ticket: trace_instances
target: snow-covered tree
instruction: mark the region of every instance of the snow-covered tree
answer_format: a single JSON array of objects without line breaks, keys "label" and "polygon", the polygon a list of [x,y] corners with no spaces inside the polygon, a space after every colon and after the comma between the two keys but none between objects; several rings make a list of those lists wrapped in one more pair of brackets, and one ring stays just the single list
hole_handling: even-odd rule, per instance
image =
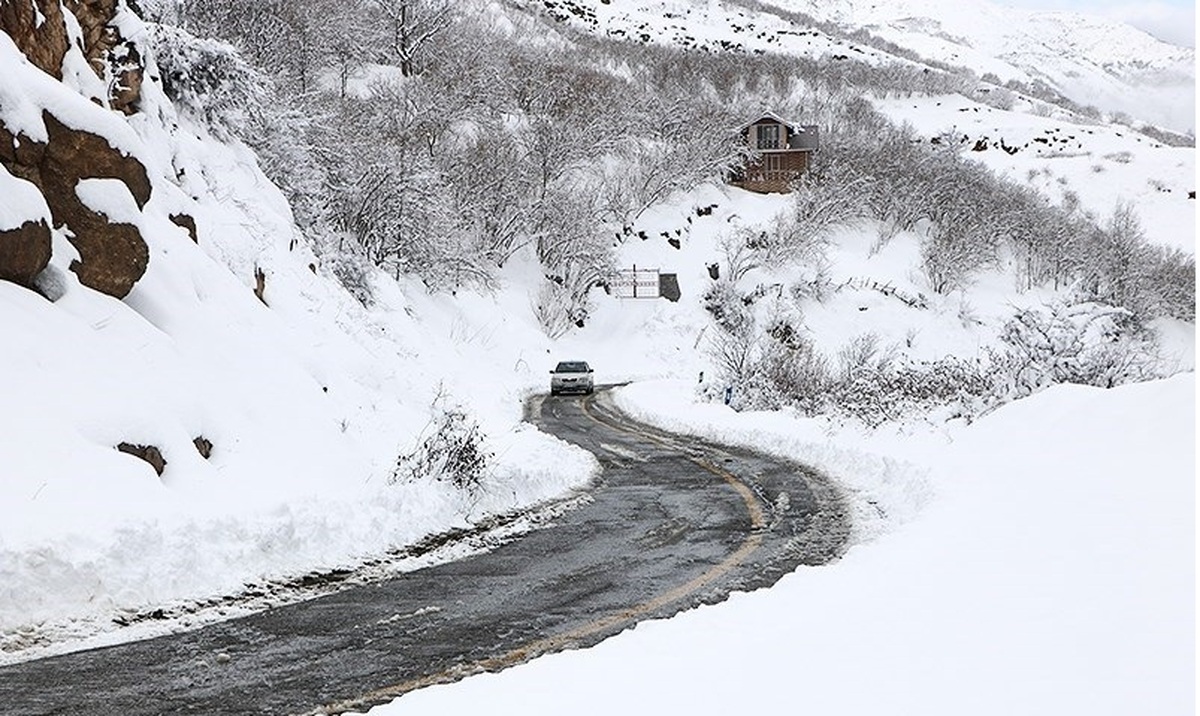
[{"label": "snow-covered tree", "polygon": [[449,0],[368,0],[381,17],[384,25],[384,40],[390,56],[399,68],[404,77],[412,76],[419,71],[418,62],[432,39],[453,23],[452,4]]}]

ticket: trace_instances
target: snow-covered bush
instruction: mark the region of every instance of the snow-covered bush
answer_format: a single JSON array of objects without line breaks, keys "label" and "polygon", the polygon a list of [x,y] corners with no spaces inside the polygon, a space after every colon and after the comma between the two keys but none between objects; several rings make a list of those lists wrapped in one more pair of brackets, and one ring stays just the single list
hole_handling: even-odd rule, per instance
[{"label": "snow-covered bush", "polygon": [[872,427],[891,421],[925,418],[938,410],[946,417],[974,417],[987,406],[992,386],[988,372],[982,362],[947,357],[934,361],[918,362],[884,357],[864,364],[852,372],[846,372],[829,387],[827,413],[852,418]]},{"label": "snow-covered bush", "polygon": [[[733,389],[740,402],[743,394],[749,387],[748,383],[753,373],[753,367],[758,359],[758,346],[753,336],[746,333],[733,333],[722,330],[718,330],[709,337],[706,348],[708,354],[715,366],[720,385]],[[710,395],[708,399],[717,399],[717,395]]]},{"label": "snow-covered bush", "polygon": [[[821,412],[830,380],[828,361],[806,337],[797,332],[786,322],[778,322],[766,334],[758,336],[746,332],[738,334],[718,330],[709,340],[708,353],[716,366],[721,385],[732,389],[731,405],[737,410],[776,410],[784,406],[795,407],[810,415]],[[710,395],[710,400],[724,396]]]},{"label": "snow-covered bush", "polygon": [[920,245],[921,266],[930,287],[935,293],[944,294],[967,287],[975,274],[993,260],[996,251],[988,239],[973,223],[952,221],[936,225],[929,236]]},{"label": "snow-covered bush", "polygon": [[818,271],[825,266],[830,233],[835,229],[853,224],[867,215],[867,208],[863,196],[863,180],[838,165],[820,165],[814,171],[807,173],[794,185],[791,197],[791,213],[779,214],[751,246],[760,254],[760,262],[775,265],[806,266]]},{"label": "snow-covered bush", "polygon": [[360,255],[353,252],[342,250],[330,250],[327,255],[324,264],[341,285],[365,307],[370,307],[374,300],[374,292],[371,282],[371,275],[372,269],[368,261]]},{"label": "snow-covered bush", "polygon": [[[986,88],[981,88],[974,93],[973,98],[981,103],[994,108],[1005,111],[1011,110],[1015,106],[1016,100],[1015,94],[1009,89],[998,86]],[[1045,105],[1035,105],[1040,107]]]},{"label": "snow-covered bush", "polygon": [[215,40],[198,38],[179,28],[147,23],[149,42],[154,62],[158,68],[164,92],[180,108],[201,122],[219,136],[226,137],[243,134],[253,112],[264,104],[268,82],[264,76],[243,59],[234,46]]},{"label": "snow-covered bush", "polygon": [[1080,287],[1086,299],[1128,309],[1142,319],[1166,316],[1194,321],[1195,309],[1195,258],[1181,251],[1148,245],[1135,208],[1126,202],[1115,207],[1112,215],[1103,227],[1091,227],[1080,244],[1083,250],[1078,263],[1082,279]]},{"label": "snow-covered bush", "polygon": [[725,332],[733,335],[748,336],[753,329],[753,316],[745,301],[732,282],[727,280],[719,280],[710,285],[703,296],[703,305],[717,325]]},{"label": "snow-covered bush", "polygon": [[746,398],[753,400],[759,409],[773,409],[783,405],[791,405],[806,413],[816,413],[824,403],[831,378],[828,360],[815,347],[794,321],[783,317],[776,317],[760,340],[760,348],[757,359],[752,368],[752,380]]},{"label": "snow-covered bush", "polygon": [[1161,369],[1154,342],[1139,329],[1128,310],[1095,303],[1071,304],[1021,310],[1007,323],[1001,336],[1006,348],[993,356],[996,399],[1003,402],[1026,396],[1058,383],[1073,383],[1109,388],[1122,384],[1143,381],[1161,377]]},{"label": "snow-covered bush", "polygon": [[446,480],[461,490],[474,492],[479,489],[493,455],[484,447],[484,436],[475,420],[461,406],[438,406],[426,430],[427,434],[419,443],[414,451],[399,457],[392,478],[393,482],[427,479]]},{"label": "snow-covered bush", "polygon": [[535,316],[546,335],[552,338],[558,338],[570,330],[572,326],[581,326],[587,317],[587,304],[581,304],[574,292],[563,282],[547,279],[538,289],[533,308]]},{"label": "snow-covered bush", "polygon": [[1179,249],[1159,246],[1148,246],[1141,256],[1146,290],[1143,294],[1144,305],[1148,316],[1164,316],[1190,322],[1195,322],[1196,301],[1195,290],[1196,286],[1195,257]]},{"label": "snow-covered bush", "polygon": [[[810,416],[822,415],[876,427],[884,423],[927,418],[936,412],[944,417],[975,417],[992,404],[994,392],[991,371],[984,361],[948,357],[934,361],[914,362],[900,356],[896,350],[882,346],[874,333],[856,337],[838,351],[836,366],[790,321],[777,319],[762,335],[734,334],[719,330],[710,341],[709,354],[715,362],[722,385],[733,388],[731,404],[737,410],[777,410],[786,406]],[[723,398],[714,394],[709,399]]]},{"label": "snow-covered bush", "polygon": [[862,374],[880,370],[889,364],[894,358],[894,350],[885,350],[877,333],[870,332],[856,336],[838,350],[837,357],[842,380],[852,380]]}]

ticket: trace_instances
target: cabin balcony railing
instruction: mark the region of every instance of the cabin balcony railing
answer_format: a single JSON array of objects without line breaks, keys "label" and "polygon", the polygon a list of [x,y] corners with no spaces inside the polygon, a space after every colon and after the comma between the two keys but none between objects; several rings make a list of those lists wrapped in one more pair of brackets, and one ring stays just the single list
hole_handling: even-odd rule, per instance
[{"label": "cabin balcony railing", "polygon": [[744,174],[741,180],[753,182],[764,181],[789,181],[799,176],[799,172],[792,170],[750,170]]}]

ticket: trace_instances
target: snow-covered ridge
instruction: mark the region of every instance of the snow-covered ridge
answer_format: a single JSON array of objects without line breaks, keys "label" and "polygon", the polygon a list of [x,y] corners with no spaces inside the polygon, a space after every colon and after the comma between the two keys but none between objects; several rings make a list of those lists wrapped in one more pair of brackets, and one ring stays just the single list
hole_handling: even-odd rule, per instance
[{"label": "snow-covered ridge", "polygon": [[1028,33],[1053,49],[1068,49],[1085,59],[1115,72],[1141,70],[1183,71],[1195,61],[1195,49],[1181,47],[1164,42],[1136,28],[1120,23],[1077,13],[1033,13],[1028,16]]},{"label": "snow-covered ridge", "polygon": [[1145,68],[1167,69],[1194,59],[1194,50],[1167,43],[1127,24],[1087,14],[1072,12],[1028,11],[981,0],[897,0],[884,3],[847,0],[831,3],[808,0],[765,0],[783,9],[798,11],[819,20],[836,23],[850,28],[863,27],[869,30],[905,27],[948,39],[998,56],[1009,55],[1016,57],[1040,47],[1048,52],[1067,52],[1104,67],[1131,66]]},{"label": "snow-covered ridge", "polygon": [[887,3],[846,0],[830,3],[813,0],[763,0],[759,2],[679,0],[550,0],[538,4],[558,19],[604,36],[711,50],[758,53],[773,52],[815,58],[845,55],[873,63],[907,61],[823,30],[796,23],[794,12],[850,32],[861,29],[927,59],[1023,83],[1042,81],[1080,105],[1093,105],[1106,112],[1118,112],[1180,132],[1194,129],[1195,85],[1195,50],[1165,43],[1127,24],[1078,13],[1021,11],[980,0],[905,0]]},{"label": "snow-covered ridge", "polygon": [[[992,72],[1005,81],[1041,79],[1081,105],[1093,104],[1106,111],[1119,111],[1180,131],[1194,128],[1195,50],[1166,43],[1128,24],[1080,13],[1034,12],[1004,7],[984,0],[901,0],[897,2],[871,3],[846,0],[832,4],[803,0],[766,0],[782,8],[796,10],[850,29],[861,27],[885,39],[934,59],[966,67],[979,73]],[[1163,96],[1163,86],[1171,87],[1171,96]]]}]

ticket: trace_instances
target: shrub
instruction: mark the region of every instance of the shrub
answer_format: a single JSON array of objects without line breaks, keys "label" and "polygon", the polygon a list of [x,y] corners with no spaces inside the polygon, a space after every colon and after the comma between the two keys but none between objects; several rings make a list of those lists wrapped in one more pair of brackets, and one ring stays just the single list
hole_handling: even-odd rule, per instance
[{"label": "shrub", "polygon": [[886,422],[924,416],[939,408],[948,407],[953,415],[970,417],[979,413],[987,404],[992,389],[988,370],[980,362],[948,357],[934,361],[920,362],[900,361],[888,355],[878,356],[875,348],[857,340],[842,350],[842,355],[851,355],[858,365],[854,371],[844,371],[840,378],[829,387],[829,412],[858,420],[871,427],[876,427]]},{"label": "shrub", "polygon": [[1054,384],[1070,383],[1109,388],[1128,383],[1153,379],[1161,375],[1156,346],[1138,327],[1129,311],[1097,303],[1074,304],[1022,310],[1007,323],[1001,337],[1007,349],[994,355],[997,400],[1005,401],[1030,395]]},{"label": "shrub", "polygon": [[250,120],[251,114],[265,103],[267,79],[241,57],[236,48],[220,41],[197,38],[181,29],[165,25],[148,24],[150,46],[154,61],[158,68],[164,92],[176,105],[203,123],[219,137],[241,134]]},{"label": "shrub", "polygon": [[781,339],[777,333],[769,333],[752,372],[755,378],[747,397],[756,400],[760,407],[778,408],[783,405],[789,405],[808,415],[816,414],[824,410],[828,397],[828,388],[831,381],[828,361],[823,354],[816,350],[808,339],[797,334],[791,339]]},{"label": "shrub", "polygon": [[344,251],[330,250],[327,255],[326,264],[333,275],[348,292],[365,307],[370,307],[374,301],[374,294],[371,282],[371,267],[364,257],[355,253]]},{"label": "shrub", "polygon": [[587,290],[571,284],[568,279],[560,277],[548,277],[540,285],[533,308],[535,316],[546,335],[554,340],[567,333],[573,326],[582,327],[588,316],[590,303]]},{"label": "shrub", "polygon": [[429,477],[438,480],[448,480],[458,489],[473,493],[479,490],[493,455],[483,446],[484,436],[476,421],[460,407],[438,407],[430,423],[433,432],[423,439],[412,453],[401,455],[398,459],[391,481],[417,480]]},{"label": "shrub", "polygon": [[703,305],[720,328],[730,334],[746,336],[753,328],[753,317],[748,306],[731,281],[717,281],[708,288],[703,297]]}]

